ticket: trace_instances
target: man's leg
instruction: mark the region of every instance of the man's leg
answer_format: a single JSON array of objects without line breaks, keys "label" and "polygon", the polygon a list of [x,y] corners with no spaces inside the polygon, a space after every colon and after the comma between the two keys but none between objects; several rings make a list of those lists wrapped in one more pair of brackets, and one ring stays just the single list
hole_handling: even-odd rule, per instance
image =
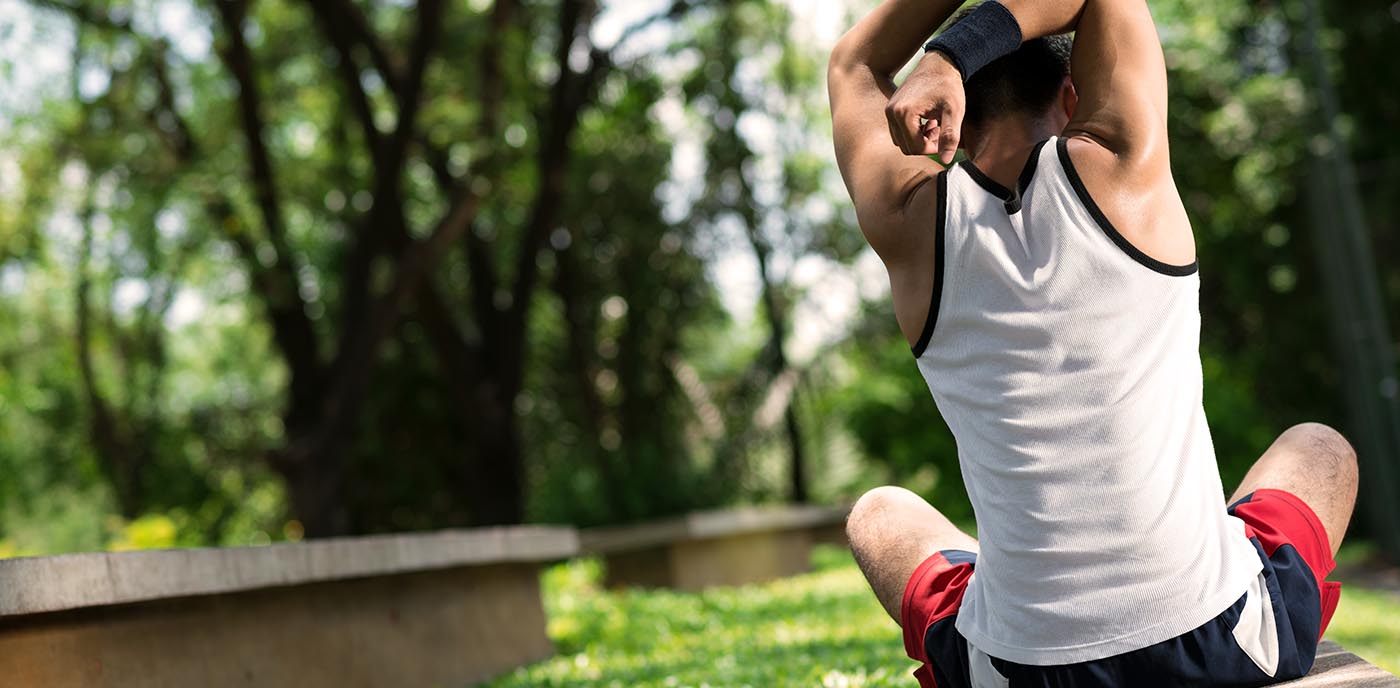
[{"label": "man's leg", "polygon": [[978,552],[977,540],[962,532],[926,501],[908,490],[892,486],[883,486],[866,492],[855,504],[847,520],[847,535],[858,564],[885,610],[898,623],[901,619],[901,608],[905,586],[918,566],[936,552],[953,549]]},{"label": "man's leg", "polygon": [[1335,430],[1320,423],[1303,423],[1290,428],[1280,435],[1249,471],[1229,502],[1233,503],[1257,490],[1266,488],[1286,491],[1298,497],[1314,511],[1324,526],[1333,556],[1337,551],[1344,537],[1355,503],[1358,476],[1355,452],[1349,442]]}]

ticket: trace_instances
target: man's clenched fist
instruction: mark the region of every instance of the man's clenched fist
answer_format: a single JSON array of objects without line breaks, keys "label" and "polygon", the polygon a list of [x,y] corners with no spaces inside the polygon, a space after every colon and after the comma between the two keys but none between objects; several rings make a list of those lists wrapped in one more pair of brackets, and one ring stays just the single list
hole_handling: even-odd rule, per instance
[{"label": "man's clenched fist", "polygon": [[924,55],[913,71],[892,95],[885,110],[892,140],[907,155],[937,155],[939,160],[946,165],[951,163],[956,153],[960,138],[960,129],[966,106],[966,96],[961,74],[944,54],[935,50]]}]

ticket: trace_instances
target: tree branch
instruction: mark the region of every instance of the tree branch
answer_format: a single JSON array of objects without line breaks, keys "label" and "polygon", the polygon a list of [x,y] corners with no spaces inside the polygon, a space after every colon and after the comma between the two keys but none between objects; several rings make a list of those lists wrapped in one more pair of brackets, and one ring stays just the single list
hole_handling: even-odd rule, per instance
[{"label": "tree branch", "polygon": [[115,19],[108,13],[83,3],[76,4],[54,0],[27,0],[34,6],[66,13],[72,16],[81,23],[104,30],[127,34],[140,40],[149,40],[149,38],[137,32],[134,28],[129,19]]},{"label": "tree branch", "polygon": [[[503,38],[518,7],[518,0],[498,0],[491,9],[489,39],[483,44],[480,62],[481,105],[482,115],[477,138],[488,146],[497,140],[499,113],[503,99],[503,84],[500,66],[504,44]],[[474,313],[482,330],[494,329],[499,316],[493,302],[498,282],[495,268],[491,261],[489,246],[469,228],[465,235],[470,279],[472,285]],[[364,47],[384,80],[396,94],[405,94],[408,79],[372,31],[364,15],[354,3],[340,0],[336,6],[337,14],[352,33],[353,40]],[[474,163],[463,179],[458,179],[449,171],[447,151],[420,134],[418,141],[441,189],[451,197],[472,192],[468,180],[482,174],[491,174],[493,155],[489,152]]]},{"label": "tree branch", "polygon": [[[479,327],[484,330],[495,329],[499,314],[494,304],[495,289],[499,281],[494,264],[490,256],[490,245],[475,232],[475,223],[471,222],[464,233],[463,240],[468,266],[468,276],[471,286],[471,305]],[[427,160],[440,188],[450,195],[474,193],[456,181],[449,171],[446,152],[438,149],[428,149]]]},{"label": "tree branch", "polygon": [[[373,206],[360,224],[344,270],[341,333],[333,367],[338,373],[349,373],[347,366],[359,344],[352,340],[365,336],[365,323],[370,316],[369,277],[371,264],[384,246],[383,237],[373,234],[378,230],[385,231],[392,247],[406,244],[408,235],[401,194],[401,177],[409,146],[415,138],[416,123],[427,64],[440,34],[443,0],[420,0],[417,10],[418,24],[411,57],[404,71],[391,63],[357,7],[352,2],[309,2],[323,30],[339,55],[340,71],[347,91],[364,129],[374,166]],[[375,125],[367,96],[360,81],[360,69],[354,57],[356,44],[365,46],[395,96],[396,122],[394,131],[387,139]]]},{"label": "tree branch", "polygon": [[[517,9],[517,0],[497,0],[492,7],[488,39],[484,45],[480,63],[481,103],[481,118],[479,124],[479,139],[487,148],[482,158],[475,162],[468,175],[469,180],[479,174],[493,175],[497,166],[497,148],[499,137],[499,115],[503,100],[504,88],[501,66],[503,59],[505,34]],[[491,247],[475,230],[474,225],[466,233],[464,244],[468,265],[468,273],[471,284],[473,310],[481,329],[495,331],[500,325],[500,312],[495,303],[495,294],[500,282],[491,254]],[[451,177],[446,165],[446,155],[437,157],[441,164],[436,171],[440,186]],[[499,358],[499,352],[493,352],[491,356]]]},{"label": "tree branch", "polygon": [[92,221],[94,213],[92,194],[91,189],[80,213],[82,231],[75,302],[77,335],[76,339],[80,378],[91,415],[89,430],[90,439],[110,480],[122,515],[128,517],[136,517],[140,504],[140,459],[124,436],[123,430],[105,397],[101,393],[93,360],[91,314],[89,299],[91,280],[89,267],[92,253],[93,236]]},{"label": "tree branch", "polygon": [[[325,36],[337,53],[337,67],[352,109],[360,123],[367,147],[377,167],[384,164],[384,135],[375,122],[372,104],[361,80],[361,69],[354,55],[354,37],[347,23],[348,14],[359,12],[350,2],[340,2],[333,6],[331,2],[308,0],[308,4]],[[388,75],[384,79],[388,84]]]},{"label": "tree branch", "polygon": [[421,104],[421,96],[427,63],[439,40],[443,5],[442,0],[420,0],[417,9],[418,22],[417,33],[405,78],[397,79],[392,83],[397,96],[398,114],[390,154],[395,165],[395,177],[405,158],[408,146],[414,136],[417,114]]},{"label": "tree branch", "polygon": [[238,105],[246,142],[254,189],[269,242],[274,254],[271,268],[265,273],[263,299],[268,308],[277,342],[287,360],[291,375],[292,400],[295,407],[316,398],[322,372],[317,338],[299,291],[299,282],[293,256],[287,246],[271,157],[265,143],[260,98],[255,76],[252,56],[244,39],[243,28],[248,6],[246,0],[217,0],[215,4],[223,23],[226,42],[221,53],[239,88]]},{"label": "tree branch", "polygon": [[564,0],[560,13],[559,39],[554,55],[559,75],[551,88],[548,108],[538,127],[543,134],[537,148],[537,164],[540,180],[518,254],[511,303],[505,318],[505,335],[508,339],[507,350],[517,350],[527,319],[530,299],[538,278],[537,256],[543,246],[560,207],[566,181],[567,167],[571,157],[570,140],[577,125],[579,112],[604,68],[605,61],[595,59],[583,74],[575,73],[569,64],[569,57],[578,35],[587,33],[585,11],[592,0]]},{"label": "tree branch", "polygon": [[[192,133],[185,118],[180,114],[175,104],[174,89],[168,74],[167,57],[169,53],[163,41],[157,44],[154,54],[149,56],[152,71],[158,87],[158,98],[159,110],[153,110],[148,113],[149,122],[160,137],[167,142],[178,160],[189,161],[196,157],[198,153]],[[159,120],[159,114],[166,114],[171,118],[172,130],[168,130]]]},{"label": "tree branch", "polygon": [[538,148],[538,164],[541,180],[518,254],[515,285],[512,292],[511,307],[506,319],[506,331],[518,338],[522,336],[527,319],[530,298],[538,278],[537,255],[544,245],[561,205],[571,153],[570,140],[577,126],[582,108],[591,101],[599,85],[615,66],[616,53],[633,35],[663,19],[677,20],[696,5],[686,0],[675,0],[665,12],[649,17],[625,29],[618,40],[607,49],[591,48],[589,66],[580,74],[569,67],[569,57],[577,36],[586,38],[593,9],[592,0],[565,0],[560,15],[559,43],[555,55],[559,76],[552,88],[548,114],[538,127],[546,134]]},{"label": "tree branch", "polygon": [[625,28],[614,43],[605,52],[615,60],[619,48],[626,44],[633,36],[663,20],[678,20],[696,5],[688,0],[674,0],[668,9],[645,18]]},{"label": "tree branch", "polygon": [[355,372],[336,377],[331,391],[325,398],[323,421],[307,444],[297,448],[297,453],[312,452],[331,443],[343,440],[349,423],[354,417],[378,362],[377,351],[382,342],[396,325],[405,306],[418,292],[449,246],[460,239],[479,209],[480,198],[472,194],[463,194],[456,199],[448,212],[427,239],[414,244],[402,254],[396,264],[393,283],[388,293],[376,300],[366,335],[351,340],[347,349],[341,353],[340,370]]},{"label": "tree branch", "polygon": [[561,301],[567,336],[567,348],[575,384],[581,397],[584,414],[591,436],[593,446],[585,453],[591,456],[608,502],[615,518],[626,518],[630,515],[625,497],[620,491],[623,483],[619,478],[610,452],[602,446],[601,435],[605,421],[605,407],[595,384],[595,372],[598,367],[593,359],[593,330],[586,321],[588,308],[577,301],[582,286],[578,282],[578,270],[571,250],[559,251],[553,288]]}]

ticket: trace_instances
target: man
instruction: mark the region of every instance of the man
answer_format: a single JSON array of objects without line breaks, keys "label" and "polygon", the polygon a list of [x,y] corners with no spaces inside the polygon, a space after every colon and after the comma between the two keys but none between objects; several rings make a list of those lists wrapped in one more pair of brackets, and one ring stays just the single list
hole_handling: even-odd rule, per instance
[{"label": "man", "polygon": [[[891,78],[960,4],[954,0],[886,0],[842,38],[830,59],[829,82],[837,157],[864,234],[889,271],[896,319],[958,444],[960,465],[976,515],[980,541],[961,532],[926,502],[901,488],[881,487],[861,497],[847,523],[852,548],[878,599],[900,625],[922,686],[1035,686],[1264,685],[1304,675],[1337,601],[1338,584],[1324,581],[1351,516],[1356,486],[1355,456],[1347,441],[1325,425],[1303,424],[1285,431],[1251,469],[1227,508],[1202,407],[1197,267],[1189,222],[1171,176],[1167,136],[1166,73],[1156,30],[1143,0],[1006,0],[983,3],[937,36],[898,90]],[[945,169],[947,165],[961,146],[967,160]]]}]

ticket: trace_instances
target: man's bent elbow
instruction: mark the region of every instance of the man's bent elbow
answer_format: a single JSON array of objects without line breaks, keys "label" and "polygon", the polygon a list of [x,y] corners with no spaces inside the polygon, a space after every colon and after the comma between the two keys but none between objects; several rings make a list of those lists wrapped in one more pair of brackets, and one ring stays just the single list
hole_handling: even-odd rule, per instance
[{"label": "man's bent elbow", "polygon": [[852,29],[846,33],[835,43],[829,56],[827,68],[829,80],[839,75],[849,74],[862,64],[862,59],[858,46],[859,40]]}]

